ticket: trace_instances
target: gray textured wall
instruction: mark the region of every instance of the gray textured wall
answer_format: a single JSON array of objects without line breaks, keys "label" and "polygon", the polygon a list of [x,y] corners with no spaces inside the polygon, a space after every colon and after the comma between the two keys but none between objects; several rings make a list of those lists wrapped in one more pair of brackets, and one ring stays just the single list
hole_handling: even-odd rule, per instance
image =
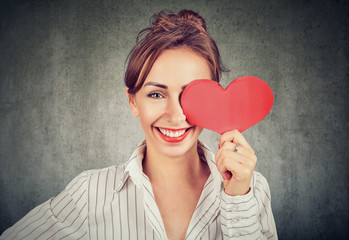
[{"label": "gray textured wall", "polygon": [[[139,30],[146,27],[150,16],[161,9],[167,8],[177,11],[183,8],[195,9],[206,19],[209,33],[215,38],[225,64],[232,71],[224,75],[222,85],[227,86],[230,81],[240,76],[253,75],[265,80],[275,93],[275,104],[270,114],[259,124],[243,133],[258,154],[257,170],[262,172],[269,181],[272,194],[272,206],[280,239],[348,239],[348,162],[349,158],[348,121],[348,64],[349,60],[348,41],[349,9],[343,1],[161,1],[138,0],[126,1],[7,1],[1,2],[0,55],[0,165],[0,233],[13,224],[31,209],[49,198],[58,194],[71,179],[83,170],[104,167],[126,161],[134,147],[144,137],[137,119],[133,118],[128,107],[123,82],[124,62]],[[213,149],[217,149],[219,135],[206,131],[201,138]]]}]

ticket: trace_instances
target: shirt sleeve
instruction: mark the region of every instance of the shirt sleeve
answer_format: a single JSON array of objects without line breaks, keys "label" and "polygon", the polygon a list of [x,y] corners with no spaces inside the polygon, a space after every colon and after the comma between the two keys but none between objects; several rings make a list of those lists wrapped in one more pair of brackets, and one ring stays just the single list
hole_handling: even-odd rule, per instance
[{"label": "shirt sleeve", "polygon": [[250,187],[252,188],[246,195],[240,196],[231,196],[225,193],[224,190],[221,190],[221,225],[224,239],[264,239],[273,240],[278,239],[275,223],[271,207],[271,202],[270,191],[268,183],[264,176],[258,172],[254,172]]},{"label": "shirt sleeve", "polygon": [[86,224],[87,222],[87,186],[88,176],[87,172],[83,172],[71,181],[67,186],[64,191],[60,193],[57,197],[52,198],[38,206],[31,211],[14,225],[6,230],[0,237],[1,240],[28,239],[86,239],[88,235]]}]

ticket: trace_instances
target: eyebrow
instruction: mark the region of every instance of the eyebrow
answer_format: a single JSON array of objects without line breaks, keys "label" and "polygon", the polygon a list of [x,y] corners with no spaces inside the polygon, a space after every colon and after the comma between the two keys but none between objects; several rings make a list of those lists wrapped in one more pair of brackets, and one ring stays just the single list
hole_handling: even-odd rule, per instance
[{"label": "eyebrow", "polygon": [[[166,85],[154,82],[148,82],[143,86],[153,86],[165,89],[168,89],[168,85],[167,87]],[[187,85],[187,84],[183,86],[182,87],[183,90]]]},{"label": "eyebrow", "polygon": [[144,85],[145,86],[153,86],[165,89],[167,89],[169,88],[165,85],[154,82],[149,82]]}]

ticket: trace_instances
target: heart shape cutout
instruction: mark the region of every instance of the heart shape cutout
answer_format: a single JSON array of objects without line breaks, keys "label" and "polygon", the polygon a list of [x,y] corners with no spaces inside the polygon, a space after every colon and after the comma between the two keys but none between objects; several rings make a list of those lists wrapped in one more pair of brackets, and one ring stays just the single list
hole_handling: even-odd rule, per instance
[{"label": "heart shape cutout", "polygon": [[256,77],[252,76],[246,76],[234,79],[225,90],[219,83],[212,80],[205,79],[195,80],[188,84],[182,93],[181,100],[181,105],[184,113],[188,121],[197,126],[212,130],[220,134],[236,129],[242,132],[262,120],[269,112],[273,105],[274,96],[268,84]]}]

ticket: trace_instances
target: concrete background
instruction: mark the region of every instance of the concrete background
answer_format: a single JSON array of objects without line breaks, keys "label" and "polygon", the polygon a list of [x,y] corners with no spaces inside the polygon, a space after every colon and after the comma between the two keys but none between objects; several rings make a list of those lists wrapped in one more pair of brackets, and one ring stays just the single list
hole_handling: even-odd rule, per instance
[{"label": "concrete background", "polygon": [[[264,174],[269,182],[272,195],[272,206],[280,239],[348,239],[349,210],[348,205],[349,116],[348,41],[349,7],[342,1],[157,1],[144,0],[102,1],[9,1],[1,2],[0,9],[0,175],[0,233],[13,224],[38,204],[59,193],[72,178],[84,170],[109,166],[126,161],[136,145],[144,136],[137,119],[133,118],[128,107],[123,82],[126,56],[134,44],[137,33],[147,25],[152,14],[166,8],[177,11],[185,7],[197,11],[206,19],[209,33],[214,37],[221,52],[223,62],[231,71],[223,76],[222,85],[226,86],[234,79],[241,76],[254,75],[266,81],[275,93],[275,102],[271,113],[260,123],[244,132],[244,136],[255,150],[259,159],[256,169]],[[207,131],[200,138],[213,149],[217,149],[219,134]]]}]

